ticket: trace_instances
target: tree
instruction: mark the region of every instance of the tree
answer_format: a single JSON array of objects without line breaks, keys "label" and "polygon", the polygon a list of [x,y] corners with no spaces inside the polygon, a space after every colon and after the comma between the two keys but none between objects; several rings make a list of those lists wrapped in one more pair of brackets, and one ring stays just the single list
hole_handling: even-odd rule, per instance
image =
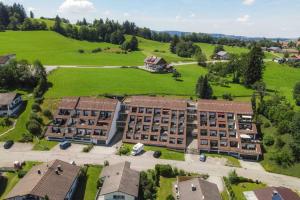
[{"label": "tree", "polygon": [[296,99],[296,103],[299,107],[300,105],[300,82],[297,82],[294,87],[293,94],[295,101]]},{"label": "tree", "polygon": [[290,56],[288,52],[286,51],[284,54],[284,58],[289,58]]},{"label": "tree", "polygon": [[176,47],[179,42],[179,37],[176,35],[175,35],[172,40],[170,44],[170,49],[171,53],[174,53],[175,55],[176,51]]},{"label": "tree", "polygon": [[255,93],[253,93],[251,98],[251,102],[252,108],[254,113],[256,113],[256,107],[257,109],[256,101],[256,97]]},{"label": "tree", "polygon": [[239,178],[235,170],[234,170],[230,172],[228,178],[228,179],[231,184],[235,184],[239,183]]},{"label": "tree", "polygon": [[57,15],[55,19],[54,26],[53,24],[52,30],[63,35],[65,34],[64,28],[62,26],[62,22],[59,16]]},{"label": "tree", "polygon": [[34,14],[33,11],[30,11],[30,18],[34,19],[32,18],[34,18]]},{"label": "tree", "polygon": [[129,44],[130,44],[130,48],[133,52],[134,51],[138,50],[138,41],[136,37],[134,36],[133,36],[130,41]]},{"label": "tree", "polygon": [[206,65],[207,57],[206,56],[202,51],[198,51],[196,55],[196,60],[197,58],[198,65],[205,67]]},{"label": "tree", "polygon": [[211,99],[212,97],[213,92],[212,88],[209,83],[207,75],[203,76],[205,77],[201,76],[200,76],[197,82],[196,89],[196,94],[199,98],[206,99]]},{"label": "tree", "polygon": [[169,194],[171,195],[168,195],[166,200],[174,200],[176,199],[172,196],[174,195]]},{"label": "tree", "polygon": [[189,41],[188,42],[182,41],[180,41],[176,46],[176,54],[181,57],[192,57],[196,52],[201,51],[199,46],[193,44],[193,42]]},{"label": "tree", "polygon": [[247,86],[249,86],[262,79],[263,75],[264,65],[264,60],[263,62],[264,55],[262,49],[258,46],[254,46],[249,53],[247,57],[248,57],[247,61],[246,62],[244,73],[244,84]]}]

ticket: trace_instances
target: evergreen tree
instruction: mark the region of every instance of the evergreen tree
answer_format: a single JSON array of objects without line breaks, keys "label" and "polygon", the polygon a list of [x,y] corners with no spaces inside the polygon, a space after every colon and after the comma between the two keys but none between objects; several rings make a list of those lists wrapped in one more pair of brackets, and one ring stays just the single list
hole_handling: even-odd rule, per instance
[{"label": "evergreen tree", "polygon": [[179,42],[179,39],[177,35],[175,35],[172,40],[170,44],[170,49],[171,53],[174,53],[175,55],[176,51],[176,47]]},{"label": "evergreen tree", "polygon": [[207,75],[203,76],[205,77],[201,76],[200,76],[197,82],[196,89],[196,93],[199,98],[206,99],[211,99],[213,94],[213,91],[211,85],[209,83]]},{"label": "evergreen tree", "polygon": [[255,93],[253,93],[251,99],[251,103],[254,114],[256,111],[256,97]]},{"label": "evergreen tree", "polygon": [[130,48],[133,52],[134,51],[138,50],[138,40],[134,35],[131,39],[129,45],[130,43]]},{"label": "evergreen tree", "polygon": [[198,65],[205,67],[206,66],[206,62],[207,60],[206,56],[202,51],[198,51],[196,54],[196,58],[198,63]]},{"label": "evergreen tree", "polygon": [[1,2],[0,3],[0,26],[2,26],[6,28],[8,26],[9,22],[9,14],[6,6]]},{"label": "evergreen tree", "polygon": [[33,11],[30,11],[30,18],[34,19],[32,18],[34,18],[34,14]]},{"label": "evergreen tree", "polygon": [[264,56],[262,49],[258,46],[254,46],[249,53],[247,57],[248,57],[246,64],[245,62],[244,79],[244,84],[247,86],[249,86],[253,84],[258,81],[259,81],[263,78],[264,62],[263,60]]},{"label": "evergreen tree", "polygon": [[52,28],[52,30],[63,35],[65,34],[64,28],[62,26],[62,22],[59,16],[57,15],[55,19],[55,22]]}]

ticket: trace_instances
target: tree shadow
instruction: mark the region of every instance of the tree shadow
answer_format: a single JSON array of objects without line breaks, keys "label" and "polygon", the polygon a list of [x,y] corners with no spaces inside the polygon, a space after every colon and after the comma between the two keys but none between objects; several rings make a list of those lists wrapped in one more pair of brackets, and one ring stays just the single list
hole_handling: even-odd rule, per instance
[{"label": "tree shadow", "polygon": [[89,175],[86,174],[86,175],[79,177],[78,184],[76,188],[76,190],[73,196],[73,199],[80,200],[84,200],[85,193],[88,177]]},{"label": "tree shadow", "polygon": [[8,181],[7,177],[3,176],[0,175],[0,198],[4,193],[8,183]]}]

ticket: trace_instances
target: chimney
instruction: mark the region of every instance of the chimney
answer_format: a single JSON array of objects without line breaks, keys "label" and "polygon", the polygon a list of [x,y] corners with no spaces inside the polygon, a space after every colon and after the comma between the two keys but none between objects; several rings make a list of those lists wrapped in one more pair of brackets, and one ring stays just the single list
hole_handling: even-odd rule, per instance
[{"label": "chimney", "polygon": [[196,188],[193,183],[192,185],[191,183],[191,187],[192,191],[196,191]]},{"label": "chimney", "polygon": [[278,191],[274,190],[273,191],[272,197],[273,196],[274,197],[278,195]]},{"label": "chimney", "polygon": [[56,168],[55,172],[58,176],[59,174],[59,170],[57,169]]},{"label": "chimney", "polygon": [[62,169],[61,165],[58,165],[57,168],[57,170],[61,172],[62,170]]},{"label": "chimney", "polygon": [[39,173],[37,174],[41,174],[41,170],[39,168],[37,172]]}]

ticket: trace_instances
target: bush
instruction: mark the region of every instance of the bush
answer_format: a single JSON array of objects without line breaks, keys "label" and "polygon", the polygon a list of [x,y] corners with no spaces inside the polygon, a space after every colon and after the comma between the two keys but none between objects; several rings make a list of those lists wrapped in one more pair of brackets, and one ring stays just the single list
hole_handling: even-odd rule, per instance
[{"label": "bush", "polygon": [[21,170],[20,170],[16,173],[18,174],[18,178],[23,178],[26,174],[28,172]]},{"label": "bush", "polygon": [[27,124],[27,130],[34,135],[40,135],[42,131],[41,126],[36,120],[30,120]]},{"label": "bush", "polygon": [[231,185],[232,184],[237,184],[241,181],[240,180],[235,170],[233,170],[233,171],[229,173],[229,175],[228,179]]},{"label": "bush", "polygon": [[43,119],[40,117],[35,113],[31,113],[30,118],[29,116],[29,120],[34,120],[38,122],[40,124],[44,123],[43,122]]},{"label": "bush", "polygon": [[50,110],[48,109],[47,109],[43,111],[43,115],[49,119],[51,119],[49,120],[53,119],[53,116]]},{"label": "bush", "polygon": [[82,49],[79,49],[78,52],[82,54],[86,52]]},{"label": "bush", "polygon": [[171,166],[172,165],[157,165],[156,169],[157,169],[159,175],[165,177],[167,177],[168,178],[173,176],[173,170]]},{"label": "bush", "polygon": [[41,104],[43,102],[44,98],[42,97],[38,97],[34,99],[34,102],[38,104]]},{"label": "bush", "polygon": [[271,125],[270,122],[265,122],[264,124],[264,128],[268,128],[272,126]]},{"label": "bush", "polygon": [[109,166],[109,161],[105,160],[104,162],[104,166]]},{"label": "bush", "polygon": [[83,148],[83,152],[87,153],[91,151],[93,149],[94,145],[92,144],[90,144],[88,145]]},{"label": "bush", "polygon": [[225,93],[224,95],[223,93],[223,97],[222,95],[223,99],[227,100],[232,101],[233,99],[232,95],[229,93]]},{"label": "bush", "polygon": [[119,150],[118,153],[118,155],[128,155],[130,153],[131,149],[127,146],[126,145],[122,145]]},{"label": "bush", "polygon": [[31,108],[33,108],[31,109],[35,112],[39,112],[41,109],[39,104],[35,103],[33,103]]},{"label": "bush", "polygon": [[3,127],[11,126],[13,123],[13,121],[8,117],[3,118],[0,122],[0,125]]},{"label": "bush", "polygon": [[19,142],[24,143],[33,142],[33,135],[29,133],[24,133],[23,132],[22,137],[19,141]]},{"label": "bush", "polygon": [[263,139],[263,143],[267,146],[272,146],[274,143],[274,138],[270,135],[265,135]]},{"label": "bush", "polygon": [[102,49],[100,48],[95,48],[97,49],[93,49],[92,52],[93,53],[97,53],[102,51]]},{"label": "bush", "polygon": [[174,195],[170,195],[166,197],[168,198],[165,200],[174,200],[176,199],[172,196]]}]

